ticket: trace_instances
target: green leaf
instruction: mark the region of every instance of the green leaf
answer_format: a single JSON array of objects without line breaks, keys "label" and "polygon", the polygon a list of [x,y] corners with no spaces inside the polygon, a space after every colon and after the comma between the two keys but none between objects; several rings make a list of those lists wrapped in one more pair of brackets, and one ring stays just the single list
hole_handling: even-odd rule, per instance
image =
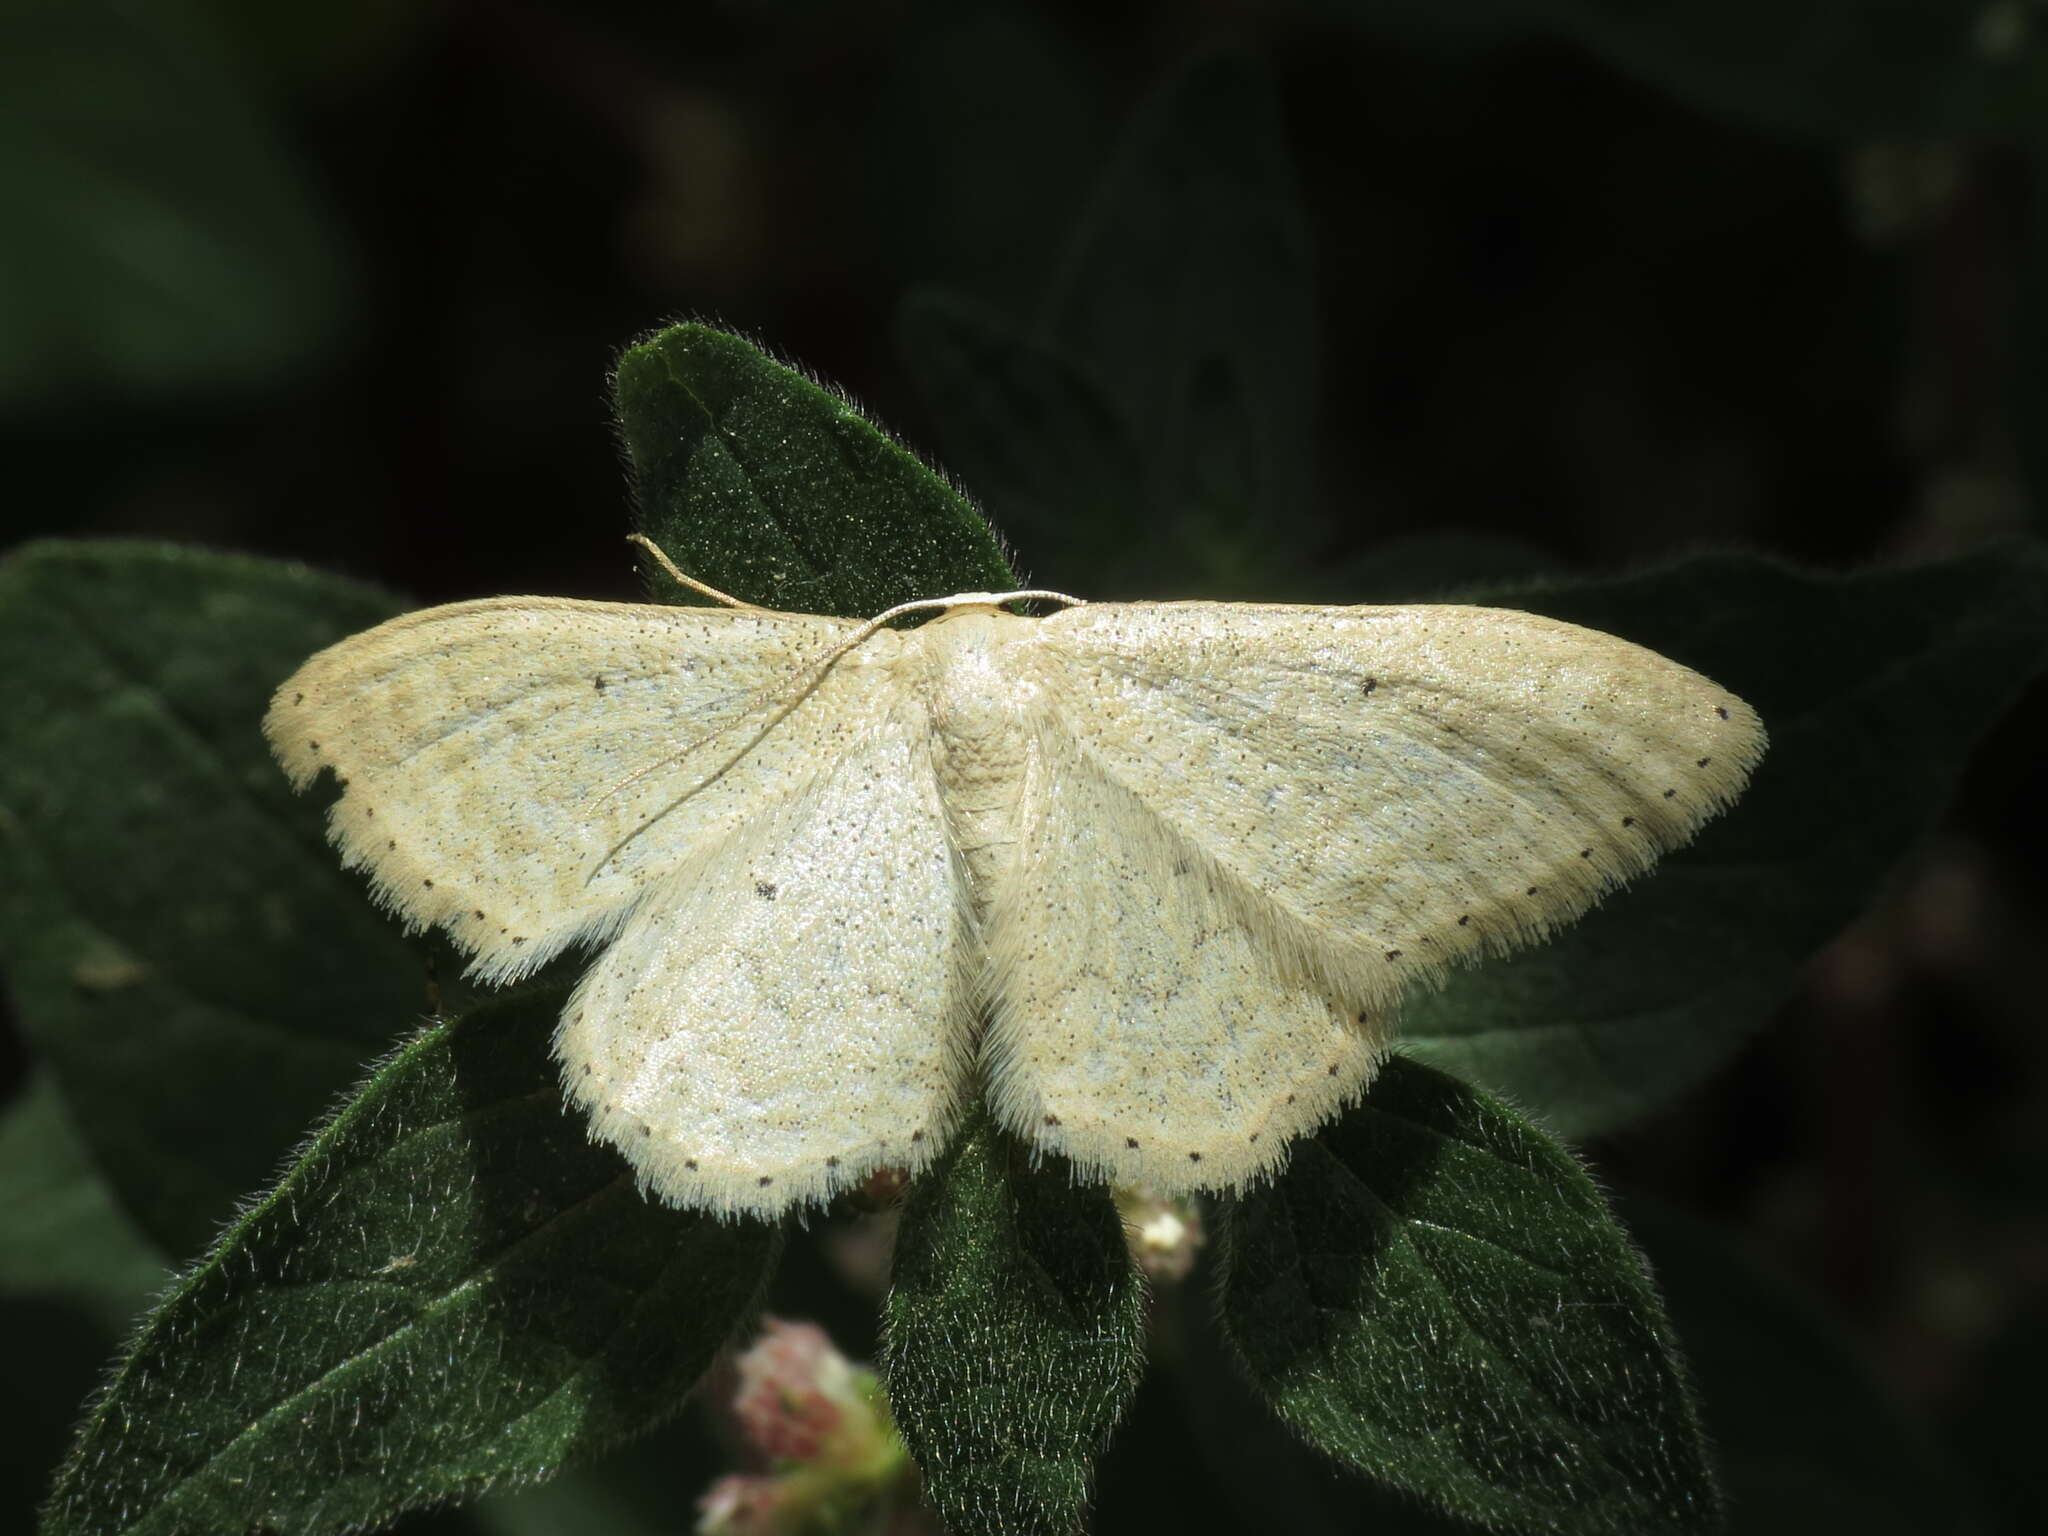
[{"label": "green leaf", "polygon": [[[1007,590],[1017,585],[991,530],[966,498],[842,398],[739,338],[698,323],[664,330],[626,350],[615,374],[616,407],[638,497],[641,529],[690,575],[737,597],[787,611],[863,616],[904,601],[968,590]],[[704,601],[650,567],[650,589],[662,601]]]},{"label": "green leaf", "polygon": [[1091,595],[1154,594],[1162,571],[1194,565],[1204,590],[1261,591],[1277,555],[1310,541],[1314,397],[1313,290],[1306,225],[1272,90],[1261,68],[1237,54],[1201,56],[1138,111],[1092,195],[1030,328],[1011,327],[961,301],[927,293],[907,308],[898,334],[940,428],[949,463],[1002,517],[1039,534],[1047,581],[1086,585]]},{"label": "green leaf", "polygon": [[1458,975],[1439,993],[1414,1000],[1402,1014],[1405,1048],[1436,1065],[1504,1092],[1565,1135],[1585,1136],[1626,1124],[1701,1081],[1749,1041],[1795,984],[1799,966],[1868,904],[1888,872],[1935,824],[1976,741],[2048,662],[2048,554],[2023,545],[1925,566],[1844,577],[1799,573],[1744,556],[1703,559],[1645,576],[1494,594],[1492,599],[1621,635],[1697,668],[1753,703],[1771,734],[1771,747],[1747,795],[1686,851],[1552,941],[1509,960]]},{"label": "green leaf", "polygon": [[312,652],[396,611],[387,595],[283,565],[152,545],[47,543],[29,546],[0,565],[0,948],[26,1032],[48,1059],[94,1157],[146,1231],[171,1253],[190,1252],[212,1235],[240,1195],[263,1182],[313,1117],[426,1002],[422,957],[379,918],[324,842],[318,803],[293,798],[258,731],[272,688]]},{"label": "green leaf", "polygon": [[0,1296],[58,1298],[80,1306],[110,1331],[124,1330],[170,1273],[163,1255],[145,1239],[116,1203],[72,1124],[50,1075],[39,1072],[0,1118]]},{"label": "green leaf", "polygon": [[1027,1154],[978,1112],[933,1170],[912,1185],[898,1237],[882,1359],[892,1413],[922,1473],[925,1497],[958,1536],[1014,1536],[1081,1531],[1095,1457],[1127,1407],[1143,1368],[1143,1287],[1127,1250],[1121,1220],[1105,1187],[1072,1185],[1063,1166],[1031,1167]]},{"label": "green leaf", "polygon": [[[1855,1532],[1859,1536],[1969,1536],[1984,1529],[1967,1486],[1859,1354],[1857,1342],[1811,1298],[1742,1255],[1731,1234],[1669,1210],[1630,1204],[1627,1217],[1651,1259],[1690,1358],[1722,1467],[1733,1528],[1744,1536],[1800,1536],[1819,1531]],[[2038,1398],[2038,1378],[2026,1394],[2030,1406]]]},{"label": "green leaf", "polygon": [[1496,1101],[1416,1063],[1392,1058],[1360,1108],[1299,1148],[1278,1180],[1223,1206],[1220,1236],[1222,1322],[1256,1387],[1301,1437],[1339,1461],[1487,1526],[1562,1535],[1716,1530],[1721,1508],[1684,1370],[1650,1278],[1589,1178],[1559,1146]]},{"label": "green leaf", "polygon": [[8,1339],[7,1390],[0,1393],[0,1531],[25,1532],[35,1530],[35,1513],[48,1494],[52,1471],[73,1441],[83,1403],[104,1380],[105,1362],[121,1334],[110,1330],[96,1314],[98,1305],[75,1306],[49,1294],[0,1297],[0,1335]]},{"label": "green leaf", "polygon": [[[1199,58],[1139,110],[1084,215],[1038,314],[1037,334],[1081,361],[1128,421],[1150,473],[1149,511],[1182,539],[1231,542],[1238,558],[1216,565],[1219,575],[1234,575],[1286,530],[1299,527],[1313,481],[1314,301],[1307,228],[1272,86],[1263,69],[1242,55],[1223,53]],[[1138,523],[1129,532],[1158,538],[1161,526]]]},{"label": "green leaf", "polygon": [[338,334],[347,298],[328,220],[284,142],[245,93],[228,58],[190,7],[164,0],[15,0],[0,11],[0,201],[7,208],[8,238],[0,247],[0,403],[19,404],[69,392],[165,391],[256,383],[297,370]]},{"label": "green leaf", "polygon": [[0,1336],[8,1340],[7,1391],[0,1393],[0,1528],[27,1530],[48,1486],[51,1471],[72,1438],[81,1402],[100,1380],[108,1352],[169,1278],[168,1265],[117,1206],[73,1129],[48,1072],[37,1072],[0,1117]]},{"label": "green leaf", "polygon": [[1109,573],[1133,557],[1134,526],[1145,522],[1146,472],[1126,424],[1077,362],[1053,346],[1021,338],[995,311],[964,298],[929,289],[908,299],[897,321],[897,343],[917,374],[950,463],[994,511],[1009,534],[1065,572]]},{"label": "green leaf", "polygon": [[49,1535],[274,1530],[316,1534],[383,1522],[405,1509],[543,1475],[646,1427],[673,1410],[757,1299],[780,1240],[775,1228],[662,1209],[640,1197],[626,1163],[564,1112],[548,1045],[564,995],[541,988],[425,1031],[376,1071],[363,1091],[318,1134],[280,1184],[239,1219],[147,1322],[61,1471],[47,1521]]}]

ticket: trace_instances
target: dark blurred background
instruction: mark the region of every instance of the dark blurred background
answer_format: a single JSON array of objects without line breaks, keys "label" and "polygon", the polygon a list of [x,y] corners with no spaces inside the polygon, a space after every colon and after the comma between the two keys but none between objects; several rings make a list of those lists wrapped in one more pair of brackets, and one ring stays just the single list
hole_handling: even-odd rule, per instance
[{"label": "dark blurred background", "polygon": [[[622,345],[673,317],[728,323],[843,388],[924,454],[949,463],[944,390],[916,362],[919,305],[952,305],[1029,330],[1133,118],[1199,59],[1238,55],[1274,118],[1250,154],[1298,230],[1284,289],[1250,296],[1232,322],[1306,337],[1287,385],[1296,492],[1285,521],[1218,512],[1199,528],[1127,529],[1117,557],[1088,556],[1101,528],[990,503],[1025,572],[1097,595],[1377,596],[1385,572],[1606,570],[1737,544],[1832,569],[1932,557],[2032,531],[2043,494],[2045,248],[2034,154],[2048,136],[2048,10],[2029,3],[1479,0],[1120,3],[421,4],[400,0],[7,0],[0,21],[0,517],[7,537],[152,537],[304,560],[432,601],[511,591],[634,596],[605,376]],[[1985,746],[1942,833],[1815,966],[1778,1026],[1723,1077],[1644,1130],[1589,1149],[1607,1181],[1720,1219],[1770,1271],[1809,1291],[1922,1437],[2005,1508],[2046,1497],[2018,1436],[2048,1357],[2048,1061],[2040,987],[2048,918],[2040,688]],[[1216,124],[1220,155],[1245,149],[1236,120]],[[1136,1498],[1111,1460],[1108,1508]]]}]

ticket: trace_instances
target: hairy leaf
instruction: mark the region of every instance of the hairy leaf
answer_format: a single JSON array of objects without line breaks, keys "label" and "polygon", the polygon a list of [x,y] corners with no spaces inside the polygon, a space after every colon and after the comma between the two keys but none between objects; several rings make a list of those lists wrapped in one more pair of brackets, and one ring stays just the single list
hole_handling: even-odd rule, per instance
[{"label": "hairy leaf", "polygon": [[[638,493],[641,528],[691,575],[746,601],[785,610],[862,616],[907,600],[1016,585],[988,524],[960,493],[841,397],[729,333],[694,323],[668,328],[626,350],[614,379],[617,410]],[[648,563],[650,588],[661,600],[702,602]]]},{"label": "hairy leaf", "polygon": [[1560,1147],[1496,1101],[1416,1062],[1391,1060],[1361,1107],[1299,1148],[1277,1181],[1223,1206],[1220,1316],[1254,1384],[1301,1437],[1338,1460],[1441,1507],[1494,1527],[1567,1536],[1716,1530],[1721,1507],[1684,1370],[1653,1284],[1589,1178]]},{"label": "hairy leaf", "polygon": [[278,1186],[246,1212],[148,1319],[61,1471],[47,1520],[51,1535],[261,1530],[318,1533],[383,1522],[404,1509],[543,1475],[650,1425],[674,1409],[755,1302],[780,1241],[776,1228],[660,1209],[641,1198],[623,1161],[565,1114],[547,1048],[563,994],[543,988],[427,1030],[378,1069],[362,1092],[317,1135]]},{"label": "hairy leaf", "polygon": [[1073,1186],[1063,1168],[1032,1168],[1023,1151],[979,1114],[930,1173],[913,1184],[897,1241],[893,1286],[887,1303],[884,1367],[892,1413],[922,1473],[926,1497],[957,1536],[1019,1536],[1080,1531],[1096,1456],[1130,1401],[1143,1365],[1143,1289],[1126,1247],[1121,1220],[1105,1188]]}]

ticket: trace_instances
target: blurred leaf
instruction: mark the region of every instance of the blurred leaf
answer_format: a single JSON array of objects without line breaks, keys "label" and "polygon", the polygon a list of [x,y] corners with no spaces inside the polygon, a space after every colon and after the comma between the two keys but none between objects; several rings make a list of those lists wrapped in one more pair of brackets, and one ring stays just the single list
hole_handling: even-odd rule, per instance
[{"label": "blurred leaf", "polygon": [[[1797,7],[1752,0],[1466,0],[1485,32],[1541,30],[1572,38],[1616,67],[1717,115],[1824,139],[1888,135],[2039,134],[2039,103],[2048,87],[2048,28],[2028,0],[1982,0],[1954,5],[1941,0],[1807,0]],[[1391,20],[1412,25],[1419,13],[1448,9],[1417,0],[1318,0],[1318,8],[1378,31]]]},{"label": "blurred leaf", "polygon": [[[1128,534],[1235,541],[1252,560],[1270,540],[1300,526],[1313,476],[1314,306],[1308,233],[1276,100],[1264,70],[1242,55],[1218,54],[1199,59],[1139,110],[1094,194],[1041,306],[1038,336],[1080,361],[1128,422],[1149,472],[1148,521],[1127,524]],[[1225,575],[1241,569],[1234,559],[1216,566]]]},{"label": "blurred leaf", "polygon": [[52,1471],[71,1442],[86,1399],[103,1378],[105,1362],[118,1337],[84,1307],[74,1306],[51,1294],[0,1297],[0,1327],[8,1342],[6,1390],[0,1393],[0,1530],[27,1532],[35,1529],[35,1513],[48,1493]]},{"label": "blurred leaf", "polygon": [[[904,601],[968,590],[1005,590],[1016,585],[994,536],[969,502],[847,401],[737,337],[697,323],[660,332],[626,350],[615,377],[616,408],[637,488],[641,527],[686,573],[745,600],[788,611],[864,616]],[[662,601],[704,601],[661,574],[648,560],[650,588]]]},{"label": "blurred leaf", "polygon": [[893,1286],[887,1302],[884,1365],[891,1411],[919,1467],[927,1500],[960,1536],[1080,1532],[1096,1456],[1131,1400],[1144,1364],[1143,1288],[1126,1247],[1121,1219],[1105,1187],[1072,1185],[1064,1167],[1038,1168],[982,1114],[976,1115],[933,1170],[912,1185],[897,1240]]},{"label": "blurred leaf", "polygon": [[99,1380],[108,1352],[170,1275],[167,1265],[116,1205],[72,1127],[49,1073],[38,1073],[0,1116],[0,1336],[8,1340],[7,1392],[0,1392],[0,1528],[31,1529],[34,1510],[47,1491],[50,1473],[70,1439],[85,1397]]},{"label": "blurred leaf", "polygon": [[1414,1000],[1403,1012],[1404,1046],[1427,1061],[1505,1093],[1566,1136],[1585,1136],[1625,1124],[1702,1080],[1739,1050],[1793,987],[1799,966],[1870,902],[1888,871],[1935,824],[1976,741],[2048,662],[2048,554],[2024,545],[1925,566],[1842,577],[1797,573],[1746,557],[1705,558],[1645,576],[1496,593],[1492,599],[1624,636],[1704,672],[1757,707],[1772,745],[1748,794],[1689,849],[1546,945],[1455,977],[1441,992]]},{"label": "blurred leaf", "polygon": [[1131,557],[1131,525],[1145,506],[1146,474],[1128,428],[1077,363],[1058,350],[1019,338],[996,313],[963,298],[930,290],[911,296],[898,316],[897,342],[919,375],[951,465],[963,474],[973,493],[994,509],[1008,535],[1067,571],[1097,573],[1089,591],[1099,591],[1102,575]]},{"label": "blurred leaf", "polygon": [[177,0],[15,0],[0,11],[0,201],[8,211],[0,248],[0,404],[14,408],[81,389],[163,392],[258,382],[299,370],[338,334],[345,298],[333,235],[284,142],[251,103],[199,16]]},{"label": "blurred leaf", "polygon": [[288,566],[146,544],[32,544],[0,565],[0,947],[25,1029],[47,1058],[97,1163],[145,1230],[173,1255],[195,1250],[371,1055],[425,1010],[422,958],[382,921],[324,843],[318,805],[294,799],[258,731],[272,688],[312,652],[395,611],[385,594]]},{"label": "blurred leaf", "polygon": [[71,1123],[51,1076],[38,1072],[22,1095],[0,1115],[0,1295],[57,1298],[81,1307],[111,1334],[124,1330],[170,1273],[163,1255],[142,1236],[114,1200]]},{"label": "blurred leaf", "polygon": [[1296,550],[1310,538],[1314,385],[1313,298],[1307,230],[1275,100],[1261,68],[1227,53],[1201,57],[1138,111],[1092,196],[1029,329],[1008,327],[961,301],[925,294],[912,304],[898,333],[940,428],[950,466],[1005,519],[1045,540],[1046,581],[1084,581],[1092,594],[1151,593],[1159,570],[1194,566],[1203,589],[1260,590],[1277,548]]},{"label": "blurred leaf", "polygon": [[757,1299],[780,1240],[774,1227],[665,1210],[640,1197],[627,1164],[564,1112],[548,1047],[564,994],[540,988],[423,1032],[382,1066],[285,1175],[157,1309],[93,1411],[57,1483],[49,1532],[328,1531],[379,1523],[408,1507],[467,1496],[498,1483],[538,1479],[670,1414]]},{"label": "blurred leaf", "polygon": [[1488,1525],[1554,1534],[1717,1530],[1721,1511],[1695,1406],[1654,1286],[1591,1181],[1565,1151],[1499,1103],[1428,1068],[1392,1058],[1360,1107],[1298,1148],[1277,1181],[1222,1206],[1221,1318],[1255,1384],[1297,1433],[1344,1464]]},{"label": "blurred leaf", "polygon": [[1858,1536],[1965,1536],[1982,1530],[1970,1492],[1858,1355],[1855,1342],[1812,1300],[1738,1253],[1727,1233],[1662,1208],[1630,1205],[1627,1217],[1651,1259],[1690,1359],[1720,1457],[1734,1531],[1741,1536],[1801,1536],[1820,1531],[1856,1532]]}]

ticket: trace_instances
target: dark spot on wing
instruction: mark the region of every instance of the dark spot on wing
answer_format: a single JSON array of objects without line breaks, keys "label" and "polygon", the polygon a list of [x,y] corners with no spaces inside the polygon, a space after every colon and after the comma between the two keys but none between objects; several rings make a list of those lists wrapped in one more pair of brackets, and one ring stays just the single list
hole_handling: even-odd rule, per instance
[{"label": "dark spot on wing", "polygon": [[1677,792],[1675,788],[1667,788],[1663,793],[1663,798],[1668,800],[1676,797]]},{"label": "dark spot on wing", "polygon": [[1703,757],[1696,761],[1696,767],[1700,768],[1704,768],[1710,765],[1712,761],[1712,757]]},{"label": "dark spot on wing", "polygon": [[1361,687],[1361,696],[1368,696],[1376,690],[1378,683],[1376,678],[1368,676],[1363,681]]},{"label": "dark spot on wing", "polygon": [[773,1183],[772,1176],[761,1176],[758,1180],[759,1187],[767,1187]]},{"label": "dark spot on wing", "polygon": [[607,684],[605,678],[600,675],[593,678],[594,689],[599,692],[605,691]]},{"label": "dark spot on wing", "polygon": [[1724,707],[1717,707],[1716,712],[1721,720],[1726,720],[1730,718],[1729,711]]},{"label": "dark spot on wing", "polygon": [[1197,1151],[1192,1151],[1187,1154],[1191,1162],[1197,1162],[1201,1161],[1201,1154]]},{"label": "dark spot on wing", "polygon": [[1636,818],[1632,816],[1625,816],[1621,821],[1621,825],[1625,828],[1631,827],[1635,824]]},{"label": "dark spot on wing", "polygon": [[1125,1145],[1129,1149],[1138,1149],[1141,1143],[1136,1139],[1127,1137]]},{"label": "dark spot on wing", "polygon": [[1044,1117],[1043,1123],[1048,1126],[1058,1126],[1062,1123],[1056,1115],[1049,1114]]},{"label": "dark spot on wing", "polygon": [[757,881],[755,885],[755,893],[760,899],[773,901],[777,896],[780,888],[776,883],[764,881]]},{"label": "dark spot on wing", "polygon": [[1459,917],[1458,922],[1458,926],[1467,926],[1470,922],[1470,914],[1464,914]]}]

